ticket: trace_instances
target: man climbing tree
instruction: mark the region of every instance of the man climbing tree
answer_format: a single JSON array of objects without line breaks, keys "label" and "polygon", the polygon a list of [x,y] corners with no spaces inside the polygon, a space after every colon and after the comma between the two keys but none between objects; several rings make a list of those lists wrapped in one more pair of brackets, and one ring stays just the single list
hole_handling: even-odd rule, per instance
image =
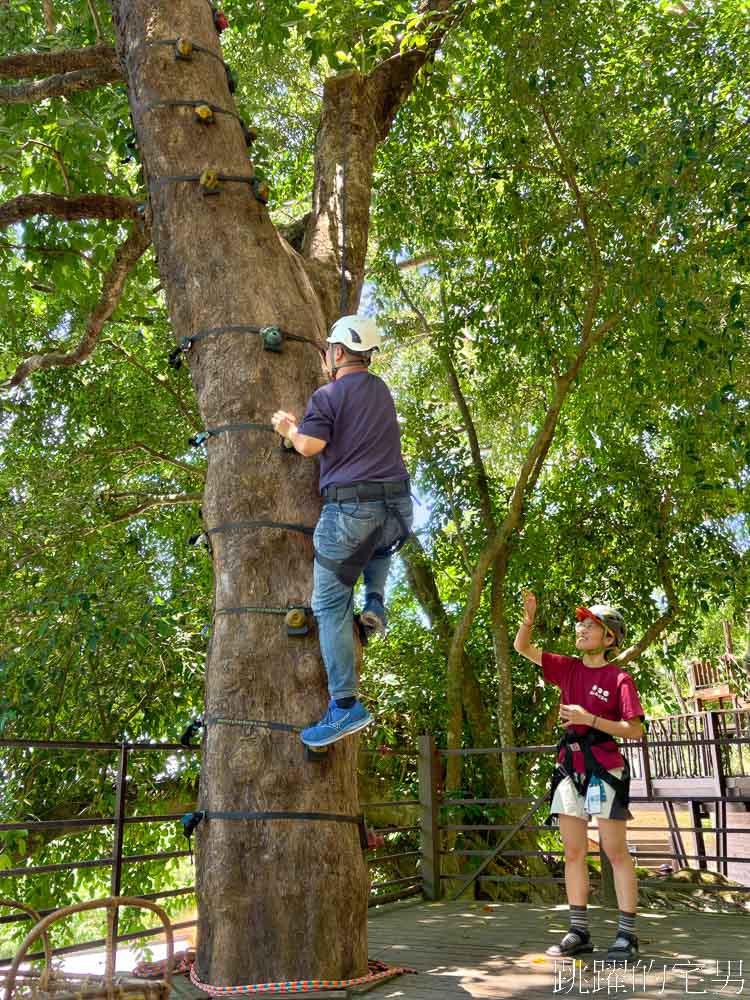
[{"label": "man climbing tree", "polygon": [[196,858],[199,911],[198,976],[207,983],[230,984],[362,975],[366,969],[367,877],[357,830],[356,745],[350,740],[336,748],[325,764],[305,765],[296,732],[327,702],[323,671],[314,637],[288,636],[275,613],[304,606],[312,574],[313,550],[309,537],[320,505],[312,467],[274,445],[269,415],[284,406],[300,411],[318,383],[324,333],[341,313],[355,313],[363,281],[375,153],[424,67],[467,6],[462,1],[426,0],[415,9],[393,11],[404,23],[366,73],[350,70],[325,80],[316,145],[312,203],[298,251],[282,238],[266,212],[267,189],[255,176],[245,145],[252,135],[235,112],[218,36],[227,19],[206,0],[113,0],[112,23],[116,45],[6,56],[0,73],[27,82],[5,88],[5,101],[27,103],[69,95],[124,79],[147,192],[146,202],[100,194],[21,195],[2,205],[2,223],[20,223],[40,213],[66,220],[90,218],[132,220],[132,229],[116,254],[81,343],[73,351],[31,355],[18,364],[7,385],[17,388],[36,370],[79,364],[91,355],[122,294],[128,273],[152,243],[177,345],[173,364],[187,360],[208,445],[208,462],[201,512],[214,570],[214,628],[206,662],[204,733]]},{"label": "man climbing tree", "polygon": [[310,747],[323,747],[366,727],[373,718],[356,697],[357,684],[353,630],[353,587],[363,573],[366,597],[363,613],[357,617],[364,638],[385,628],[384,592],[391,556],[410,536],[412,508],[407,471],[401,455],[399,428],[394,403],[385,383],[368,371],[372,353],[380,347],[381,337],[373,320],[356,316],[344,316],[335,323],[328,338],[327,369],[333,382],[313,394],[299,428],[293,414],[278,410],[271,421],[276,429],[302,456],[320,455],[320,487],[325,507],[316,529],[313,609],[319,626],[321,650],[328,675],[330,706],[319,723],[304,730],[301,739]]}]

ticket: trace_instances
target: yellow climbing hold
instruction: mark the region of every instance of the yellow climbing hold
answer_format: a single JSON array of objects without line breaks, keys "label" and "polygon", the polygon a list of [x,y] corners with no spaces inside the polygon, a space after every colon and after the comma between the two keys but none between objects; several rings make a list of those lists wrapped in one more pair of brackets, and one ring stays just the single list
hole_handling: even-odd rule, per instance
[{"label": "yellow climbing hold", "polygon": [[189,61],[192,59],[194,49],[193,48],[193,43],[188,39],[179,37],[175,45],[175,57],[182,60]]},{"label": "yellow climbing hold", "polygon": [[304,609],[300,608],[293,608],[288,611],[285,618],[286,623],[288,627],[297,629],[303,627],[306,623],[306,613]]},{"label": "yellow climbing hold", "polygon": [[211,124],[215,121],[213,109],[207,104],[198,104],[195,108],[195,114],[199,122],[203,124]]}]

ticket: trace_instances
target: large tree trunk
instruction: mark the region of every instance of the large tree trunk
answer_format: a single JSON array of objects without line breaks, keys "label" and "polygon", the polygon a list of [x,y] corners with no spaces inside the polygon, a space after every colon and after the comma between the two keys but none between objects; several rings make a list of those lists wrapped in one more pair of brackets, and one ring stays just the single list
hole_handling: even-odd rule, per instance
[{"label": "large tree trunk", "polygon": [[[323,342],[326,318],[301,260],[280,237],[247,183],[223,183],[217,196],[202,197],[195,182],[162,182],[167,175],[196,175],[210,165],[226,175],[248,176],[252,171],[239,122],[222,114],[211,127],[198,123],[189,107],[146,108],[151,101],[201,99],[223,108],[233,108],[221,63],[198,52],[192,62],[175,61],[169,46],[142,47],[145,41],[181,37],[220,52],[207,0],[116,0],[114,10],[118,49],[126,67],[131,108],[150,192],[154,244],[173,328],[178,338],[212,327],[236,324],[273,325]],[[198,976],[217,985],[321,977],[340,978],[363,974],[366,969],[367,876],[356,825],[325,820],[208,820],[197,833]],[[211,811],[282,811],[357,815],[355,738],[335,745],[326,764],[306,764],[298,734],[261,728],[208,724],[204,738],[199,808]],[[206,716],[308,725],[324,711],[327,699],[325,674],[315,636],[288,638],[281,616],[246,613],[218,615],[206,666]],[[267,424],[277,407],[299,412],[321,380],[320,355],[312,344],[287,341],[281,354],[264,351],[258,335],[224,334],[203,338],[188,354],[190,372],[205,426],[248,421]],[[281,452],[278,437],[267,431],[247,430],[210,438],[203,515],[205,529],[242,521],[271,521],[314,526],[319,510],[315,463]],[[310,603],[313,551],[310,537],[289,529],[267,528],[232,530],[211,536],[216,609]]]}]

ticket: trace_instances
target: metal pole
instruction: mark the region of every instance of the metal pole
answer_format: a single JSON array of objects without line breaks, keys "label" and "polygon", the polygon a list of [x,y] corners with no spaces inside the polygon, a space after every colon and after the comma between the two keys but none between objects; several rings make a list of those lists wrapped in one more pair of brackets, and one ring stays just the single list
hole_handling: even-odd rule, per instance
[{"label": "metal pole", "polygon": [[[129,750],[127,744],[123,743],[120,748],[120,755],[116,789],[115,822],[113,850],[113,858],[111,878],[111,896],[119,896],[121,891],[122,862],[125,819],[126,793],[126,785]],[[113,970],[116,966],[117,942],[119,926],[119,908],[114,908],[112,923],[112,953]]]},{"label": "metal pole", "polygon": [[439,772],[440,762],[436,751],[433,736],[429,733],[423,733],[419,739],[418,778],[419,782],[421,869],[423,894],[426,899],[435,900],[440,899],[442,892],[440,873],[441,856],[440,847],[440,834],[438,814],[439,804]]}]

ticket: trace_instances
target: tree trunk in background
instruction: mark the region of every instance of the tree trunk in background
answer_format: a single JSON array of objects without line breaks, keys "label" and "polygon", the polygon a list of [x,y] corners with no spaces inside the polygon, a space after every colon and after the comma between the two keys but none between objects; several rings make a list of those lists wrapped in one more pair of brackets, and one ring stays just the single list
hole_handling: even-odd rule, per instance
[{"label": "tree trunk in background", "polygon": [[[415,536],[401,551],[409,584],[431,626],[437,633],[447,661],[454,626],[441,601],[431,563],[419,540]],[[479,747],[490,747],[494,745],[496,735],[492,719],[485,706],[480,685],[472,664],[464,654],[462,666],[462,680],[461,693],[463,706],[472,736],[473,745]],[[500,761],[493,756],[488,756],[484,762],[489,784],[488,790],[493,797],[501,797],[506,793]],[[459,788],[461,783],[461,757],[448,758],[451,783],[448,788]]]},{"label": "tree trunk in background", "polygon": [[[503,549],[493,565],[491,606],[493,641],[498,679],[498,726],[501,746],[515,746],[517,738],[513,718],[513,696],[511,664],[511,644],[507,620],[504,588],[507,571],[507,549]],[[507,795],[513,797],[529,796],[530,788],[522,786],[517,753],[503,753],[502,759]],[[538,834],[533,830],[519,833],[509,847],[531,852],[539,850]],[[548,878],[550,873],[544,860],[538,856],[530,855],[524,859],[527,872],[533,878]],[[531,883],[531,894],[533,898],[549,901],[557,899],[557,889],[553,883]],[[510,821],[515,824],[527,811],[531,803],[509,804]],[[539,825],[547,818],[548,810],[544,805],[526,821],[529,826]]]},{"label": "tree trunk in background", "polygon": [[[220,114],[215,125],[200,125],[189,107],[146,108],[158,100],[200,100],[233,109],[222,65],[198,52],[191,62],[175,62],[170,46],[143,46],[145,41],[183,37],[219,53],[218,41],[207,0],[189,0],[177,6],[164,0],[115,0],[114,13],[119,53],[126,67],[130,104],[150,193],[154,245],[173,329],[178,339],[212,327],[235,324],[272,325],[323,342],[327,318],[300,257],[283,242],[247,183],[222,183],[219,196],[202,197],[195,182],[163,182],[166,175],[196,175],[209,165],[228,175],[247,176],[252,170],[239,122]],[[366,972],[367,874],[356,825],[327,821],[207,819],[197,833],[198,976],[217,985],[319,977],[349,977]],[[298,734],[215,724],[205,729],[199,808],[212,811],[293,811],[357,815],[356,738],[335,745],[324,764],[306,764]],[[217,616],[206,666],[206,715],[307,725],[323,713],[327,701],[326,680],[315,636],[287,638],[282,616],[244,613]],[[300,416],[307,399],[323,380],[319,354],[311,344],[286,341],[282,354],[264,351],[257,335],[228,334],[204,338],[186,356],[205,427],[237,422],[269,423],[274,410],[286,407]],[[315,464],[280,450],[277,436],[268,431],[239,431],[210,439],[203,511],[205,529],[252,519],[314,526],[319,510]],[[211,536],[215,608],[310,604],[313,545],[306,534],[279,528],[241,529]]]},{"label": "tree trunk in background", "polygon": [[[507,624],[504,591],[504,586],[507,569],[507,552],[503,550],[493,564],[491,587],[491,611],[493,646],[498,679],[498,726],[500,745],[506,747],[515,745],[515,736],[513,720],[513,699],[510,657],[510,641]],[[516,753],[503,753],[502,758],[503,771],[508,795],[517,796],[522,795],[518,770],[518,762]]]}]

